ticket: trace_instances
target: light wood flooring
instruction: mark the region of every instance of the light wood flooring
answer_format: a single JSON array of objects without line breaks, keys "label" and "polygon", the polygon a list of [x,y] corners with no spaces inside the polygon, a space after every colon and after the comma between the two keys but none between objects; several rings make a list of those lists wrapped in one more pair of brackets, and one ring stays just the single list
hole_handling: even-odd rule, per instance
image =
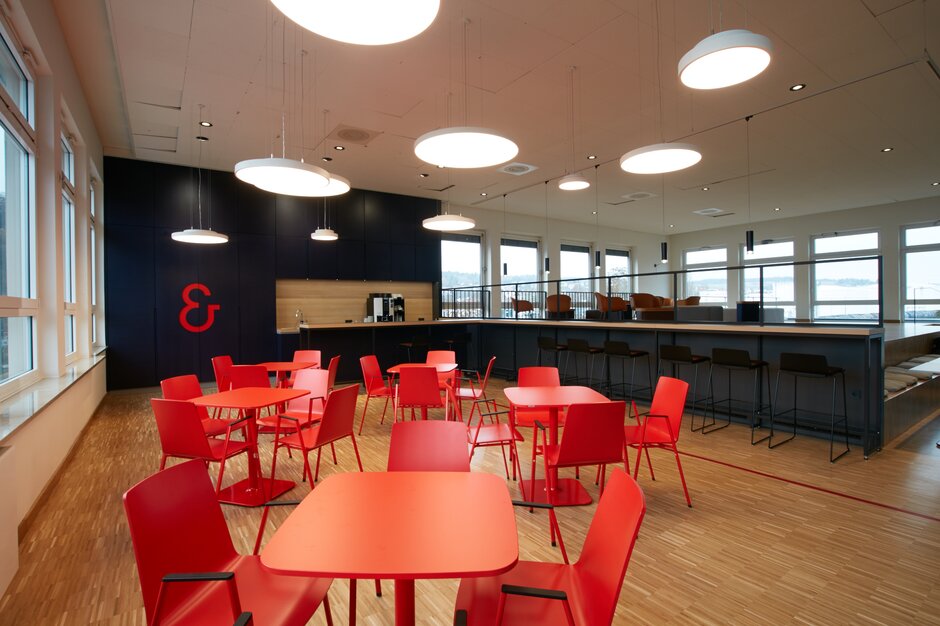
[{"label": "light wood flooring", "polygon": [[[789,624],[940,624],[940,450],[889,448],[864,461],[858,448],[832,466],[828,461],[828,442],[803,436],[775,450],[749,445],[749,429],[736,425],[706,436],[685,430],[679,442],[694,509],[685,506],[672,457],[654,451],[655,483],[642,467],[639,480],[646,493],[648,511],[625,579],[614,624]],[[132,550],[121,503],[121,493],[157,469],[160,448],[148,402],[152,391],[109,393],[38,513],[21,547],[19,572],[0,602],[0,624],[144,624],[144,615]],[[457,581],[417,581],[417,615],[420,624],[450,624]],[[522,558],[560,561],[560,553],[549,546],[544,513],[517,513]],[[381,403],[372,403],[359,443],[366,471],[382,471],[386,463],[389,423],[377,424]],[[366,581],[359,584],[359,624],[392,624],[393,598],[391,581],[385,583],[386,594],[377,599]],[[558,510],[570,557],[577,558],[594,505]],[[260,516],[260,510],[223,507],[238,550],[251,550]],[[356,469],[350,443],[338,444],[339,466],[324,459],[320,477]],[[336,580],[330,594],[337,623],[345,623],[349,582]],[[474,457],[473,470],[503,474],[500,452],[494,448]],[[278,473],[299,480],[302,462],[279,458]],[[244,476],[244,460],[227,466],[225,482]],[[270,439],[262,436],[262,467],[270,467]],[[267,537],[290,510],[274,510]],[[596,496],[592,470],[582,472],[582,483]],[[304,483],[283,498],[300,498],[309,491]],[[522,445],[521,458],[528,459],[529,441]],[[513,496],[518,496],[517,484],[509,483]],[[310,623],[326,623],[320,613]]]}]

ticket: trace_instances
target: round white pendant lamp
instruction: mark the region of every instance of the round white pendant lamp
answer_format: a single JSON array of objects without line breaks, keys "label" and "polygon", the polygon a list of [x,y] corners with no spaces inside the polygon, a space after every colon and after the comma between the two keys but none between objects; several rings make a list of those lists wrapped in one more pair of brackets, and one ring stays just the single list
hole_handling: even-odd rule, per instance
[{"label": "round white pendant lamp", "polygon": [[471,229],[475,227],[475,220],[460,215],[453,215],[447,213],[424,219],[422,223],[424,228],[431,230],[442,231],[459,231]]},{"label": "round white pendant lamp", "polygon": [[582,190],[590,187],[590,183],[582,174],[569,174],[559,179],[558,185],[559,189],[569,191]]},{"label": "round white pendant lamp", "polygon": [[327,197],[338,196],[347,193],[351,188],[349,180],[336,174],[328,173],[329,177],[329,181],[326,187],[319,188],[312,190],[309,196],[314,197]]},{"label": "round white pendant lamp", "polygon": [[236,164],[234,170],[236,177],[263,190],[284,195],[305,196],[315,196],[317,190],[329,186],[330,174],[325,170],[311,164],[287,158],[269,157],[241,161]]},{"label": "round white pendant lamp", "polygon": [[416,36],[428,28],[437,16],[441,0],[272,0],[273,4],[286,16],[301,26],[321,36],[338,41],[360,45],[383,45],[401,42]]},{"label": "round white pendant lamp", "polygon": [[208,229],[202,229],[190,228],[180,231],[176,231],[171,234],[171,238],[175,241],[186,243],[201,244],[220,244],[228,242],[229,239],[227,235]]},{"label": "round white pendant lamp", "polygon": [[628,173],[641,174],[661,174],[685,169],[694,165],[700,161],[702,156],[693,145],[681,143],[660,143],[646,146],[632,150],[623,155],[620,160],[620,167]]},{"label": "round white pendant lamp", "polygon": [[318,241],[335,241],[338,239],[338,235],[333,229],[329,228],[317,228],[314,233],[311,234],[311,239]]},{"label": "round white pendant lamp", "polygon": [[678,63],[678,73],[682,83],[693,89],[717,89],[741,83],[756,76],[766,69],[771,60],[772,44],[768,37],[743,29],[733,29],[716,33],[703,39],[684,55]]},{"label": "round white pendant lamp", "polygon": [[475,127],[449,127],[425,133],[416,140],[414,150],[417,157],[423,161],[440,167],[465,169],[495,166],[513,159],[519,152],[518,146],[511,140],[490,129]]}]

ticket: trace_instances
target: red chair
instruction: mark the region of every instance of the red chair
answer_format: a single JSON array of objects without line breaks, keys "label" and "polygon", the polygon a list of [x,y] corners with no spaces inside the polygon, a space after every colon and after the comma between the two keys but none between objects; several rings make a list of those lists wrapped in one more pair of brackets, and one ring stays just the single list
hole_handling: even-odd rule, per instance
[{"label": "red chair", "polygon": [[[497,416],[510,413],[509,409],[499,411],[485,412],[477,409],[478,421],[475,427],[472,423],[472,418],[468,419],[467,426],[469,431],[471,448],[470,452],[471,458],[477,447],[485,447],[500,446],[503,456],[504,468],[508,480],[510,475],[506,459],[505,448],[509,448],[509,458],[512,465],[512,480],[516,480],[517,475],[521,476],[521,472],[516,445],[516,441],[524,440],[510,420],[508,423],[501,423]],[[488,404],[490,401],[482,399],[475,402]],[[486,417],[490,418],[490,423],[485,422]]]},{"label": "red chair", "polygon": [[362,372],[366,394],[366,398],[362,413],[358,434],[361,434],[364,421],[369,401],[372,397],[385,397],[385,402],[381,419],[379,424],[384,424],[384,419],[388,404],[388,400],[393,396],[393,391],[388,381],[383,375],[377,359],[375,355],[368,355],[360,358],[360,364]]},{"label": "red chair", "polygon": [[143,480],[124,494],[123,501],[135,555],[148,624],[231,624],[244,611],[251,612],[256,624],[304,625],[322,603],[328,624],[333,624],[327,596],[332,579],[276,574],[262,565],[259,557],[239,555],[235,550],[221,509],[213,494],[202,463],[191,461],[170,468]]},{"label": "red chair", "polygon": [[661,376],[658,380],[649,412],[639,415],[634,401],[633,406],[633,413],[639,424],[625,426],[623,455],[625,469],[629,471],[628,447],[637,448],[637,457],[633,479],[637,478],[640,462],[640,456],[645,453],[652,479],[655,480],[648,451],[651,447],[669,450],[674,454],[687,505],[692,506],[691,500],[684,477],[676,445],[681,429],[682,416],[689,387],[687,382],[673,378]]},{"label": "red chair", "polygon": [[[468,422],[472,420],[474,411],[477,409],[477,400],[483,400],[489,404],[486,394],[486,389],[496,358],[494,355],[489,361],[482,380],[478,371],[472,370],[461,370],[461,374],[471,374],[468,376],[460,376],[460,381],[468,383],[468,386],[460,385],[454,389],[455,399],[460,404],[462,413],[463,401],[468,400],[472,402],[471,411],[468,417]],[[492,410],[495,410],[495,405],[487,407]]]},{"label": "red chair", "polygon": [[[312,368],[319,368],[321,363],[321,352],[318,350],[294,350],[292,361],[296,363],[313,363]],[[284,383],[286,387],[290,388],[294,384],[297,372],[291,372],[290,376]]]},{"label": "red chair", "polygon": [[[536,458],[542,453],[538,438],[537,420],[547,424],[550,418],[548,410],[532,410],[516,409],[511,416],[512,422],[517,428],[532,428],[531,471],[530,475],[534,478],[536,469]],[[517,383],[519,387],[556,387],[561,385],[558,368],[549,366],[519,367]],[[566,410],[558,410],[558,427],[564,427]],[[527,496],[523,491],[523,498]]]},{"label": "red chair", "polygon": [[171,457],[190,459],[200,459],[206,462],[219,462],[220,467],[216,484],[216,495],[220,492],[226,459],[250,450],[249,442],[231,440],[231,432],[249,418],[243,418],[235,421],[228,426],[224,440],[206,437],[196,405],[189,401],[161,399],[153,398],[151,404],[156,421],[162,449],[160,471],[165,468],[167,459]]},{"label": "red chair", "polygon": [[276,415],[257,418],[258,425],[267,431],[279,427],[285,431],[297,428],[305,428],[321,420],[328,392],[328,371],[310,368],[298,371],[293,388],[299,390],[306,390],[310,394],[289,401],[283,410]]},{"label": "red chair", "polygon": [[[623,400],[606,403],[573,404],[568,407],[566,427],[559,444],[553,445],[547,443],[547,429],[540,421],[536,423],[542,434],[546,482],[548,489],[548,501],[552,504],[558,469],[565,467],[578,467],[586,465],[600,465],[600,493],[604,492],[607,463],[618,463],[623,457],[624,438],[623,434],[626,405]],[[562,537],[554,517],[554,511],[549,510],[556,529],[564,562],[569,563]]]},{"label": "red chair", "polygon": [[233,366],[233,362],[231,357],[227,355],[212,357],[211,361],[216,382],[218,392],[226,391],[230,389],[230,384],[229,371]]},{"label": "red chair", "polygon": [[612,624],[626,571],[646,509],[644,495],[637,483],[621,470],[615,469],[611,474],[607,488],[600,499],[578,560],[574,565],[525,561],[520,560],[512,570],[495,577],[465,579],[461,581],[456,600],[456,611],[465,615],[470,626],[512,625],[569,626],[579,625],[602,626]]},{"label": "red chair", "polygon": [[423,420],[427,420],[427,412],[429,408],[441,408],[447,410],[449,394],[445,393],[442,397],[437,373],[434,367],[410,366],[401,368],[393,400],[393,411],[397,417],[400,410],[403,422],[405,408],[410,408],[413,421],[415,417],[415,409],[420,408]]},{"label": "red chair", "polygon": [[470,472],[467,436],[467,428],[462,422],[446,421],[416,421],[412,422],[398,422],[392,424],[387,471],[447,471]]},{"label": "red chair", "polygon": [[[456,364],[456,352],[452,350],[429,350],[426,355],[425,365],[452,364]],[[438,374],[439,384],[441,391],[444,392],[444,385],[449,385],[453,388],[456,375],[456,370],[452,372],[442,373]]]},{"label": "red chair", "polygon": [[[360,457],[353,430],[358,390],[358,385],[352,385],[329,393],[320,422],[303,429],[295,428],[291,434],[281,435],[279,428],[275,433],[274,448],[271,473],[272,481],[275,475],[277,452],[282,447],[300,450],[304,458],[304,473],[309,478],[311,489],[318,478],[321,447],[347,437],[351,438],[357,461],[359,471],[363,471]],[[308,455],[311,450],[317,450],[316,474],[311,472]],[[287,421],[295,418],[282,416]]]},{"label": "red chair", "polygon": [[334,389],[338,370],[338,366],[340,361],[340,356],[338,355],[331,358],[327,370],[329,374],[328,383],[328,390],[331,391]]},{"label": "red chair", "polygon": [[[191,400],[203,395],[201,386],[196,376],[191,374],[173,377],[162,380],[160,384],[163,398],[173,400]],[[232,419],[214,419],[210,418],[207,407],[197,406],[196,408],[201,420],[206,436],[212,437],[224,435],[232,424],[238,420]]]}]

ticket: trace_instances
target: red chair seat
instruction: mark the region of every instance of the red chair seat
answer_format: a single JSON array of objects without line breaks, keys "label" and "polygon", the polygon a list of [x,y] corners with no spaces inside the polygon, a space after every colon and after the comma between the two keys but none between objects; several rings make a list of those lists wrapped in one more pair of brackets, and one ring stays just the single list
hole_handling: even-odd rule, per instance
[{"label": "red chair seat", "polygon": [[484,424],[477,429],[471,429],[471,434],[475,436],[475,443],[476,447],[496,444],[497,442],[506,443],[512,440],[519,441],[524,440],[520,433],[508,424],[504,423],[495,423],[493,424]]},{"label": "red chair seat", "polygon": [[[467,611],[468,625],[495,625],[501,586],[506,584],[566,591],[576,624],[595,624],[586,614],[580,600],[582,590],[572,591],[574,587],[587,587],[590,583],[575,579],[572,568],[563,564],[525,561],[520,561],[513,569],[502,575],[489,578],[470,578],[461,580],[456,602],[457,607],[467,606],[472,597],[472,610]],[[561,602],[549,602],[539,599],[517,596],[507,598],[503,619],[503,624],[537,624],[541,626],[568,626],[568,622]]]},{"label": "red chair seat", "polygon": [[[539,421],[547,426],[550,420],[548,411],[540,410],[523,410],[517,409],[515,412],[515,420],[516,426],[530,428],[535,428],[535,422]],[[566,418],[566,410],[562,409],[558,413],[558,427],[564,427]]]},{"label": "red chair seat", "polygon": [[203,428],[207,437],[221,436],[225,435],[229,425],[238,420],[234,419],[223,419],[205,418],[201,420]]},{"label": "red chair seat", "polygon": [[319,423],[310,427],[294,433],[281,437],[278,441],[280,446],[286,446],[291,448],[300,449],[303,447],[309,449],[317,447],[320,427]]},{"label": "red chair seat", "polygon": [[[223,457],[223,453],[225,446],[225,440],[211,438],[207,440],[212,458],[219,462]],[[247,442],[230,440],[228,444],[228,455],[229,457],[247,450],[251,445]]]},{"label": "red chair seat", "polygon": [[[327,592],[333,580],[274,574],[264,567],[258,556],[239,556],[223,569],[234,572],[242,610],[251,612],[255,624],[305,625],[320,604],[320,600]],[[230,604],[226,584],[219,582],[200,584],[205,590],[192,596],[190,601],[162,614],[160,621],[161,626],[225,623],[219,617],[230,615]],[[195,584],[189,583],[167,591],[169,595],[181,591],[191,592]],[[172,606],[171,595],[167,599],[167,607]]]},{"label": "red chair seat", "polygon": [[[265,416],[256,420],[259,427],[263,428],[267,431],[275,432],[279,421],[281,430],[289,430],[296,429],[298,424],[302,427],[305,427],[312,423],[318,422],[322,418],[323,410],[313,409],[308,417],[307,410],[287,410],[282,412],[275,416]],[[285,416],[294,419],[283,419]]]},{"label": "red chair seat", "polygon": [[[673,443],[673,437],[669,429],[669,424],[667,420],[655,418],[650,418],[647,424],[644,439],[646,443]],[[624,427],[625,438],[627,445],[641,442],[642,428],[638,425],[628,425]]]}]

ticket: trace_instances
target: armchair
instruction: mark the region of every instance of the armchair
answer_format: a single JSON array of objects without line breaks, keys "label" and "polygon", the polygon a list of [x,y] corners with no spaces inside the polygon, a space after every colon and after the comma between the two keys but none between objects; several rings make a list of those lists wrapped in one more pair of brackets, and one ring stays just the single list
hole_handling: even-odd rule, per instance
[{"label": "armchair", "polygon": [[549,295],[546,300],[547,319],[574,319],[574,311],[571,305],[571,297],[564,294],[558,294],[554,295]]}]

